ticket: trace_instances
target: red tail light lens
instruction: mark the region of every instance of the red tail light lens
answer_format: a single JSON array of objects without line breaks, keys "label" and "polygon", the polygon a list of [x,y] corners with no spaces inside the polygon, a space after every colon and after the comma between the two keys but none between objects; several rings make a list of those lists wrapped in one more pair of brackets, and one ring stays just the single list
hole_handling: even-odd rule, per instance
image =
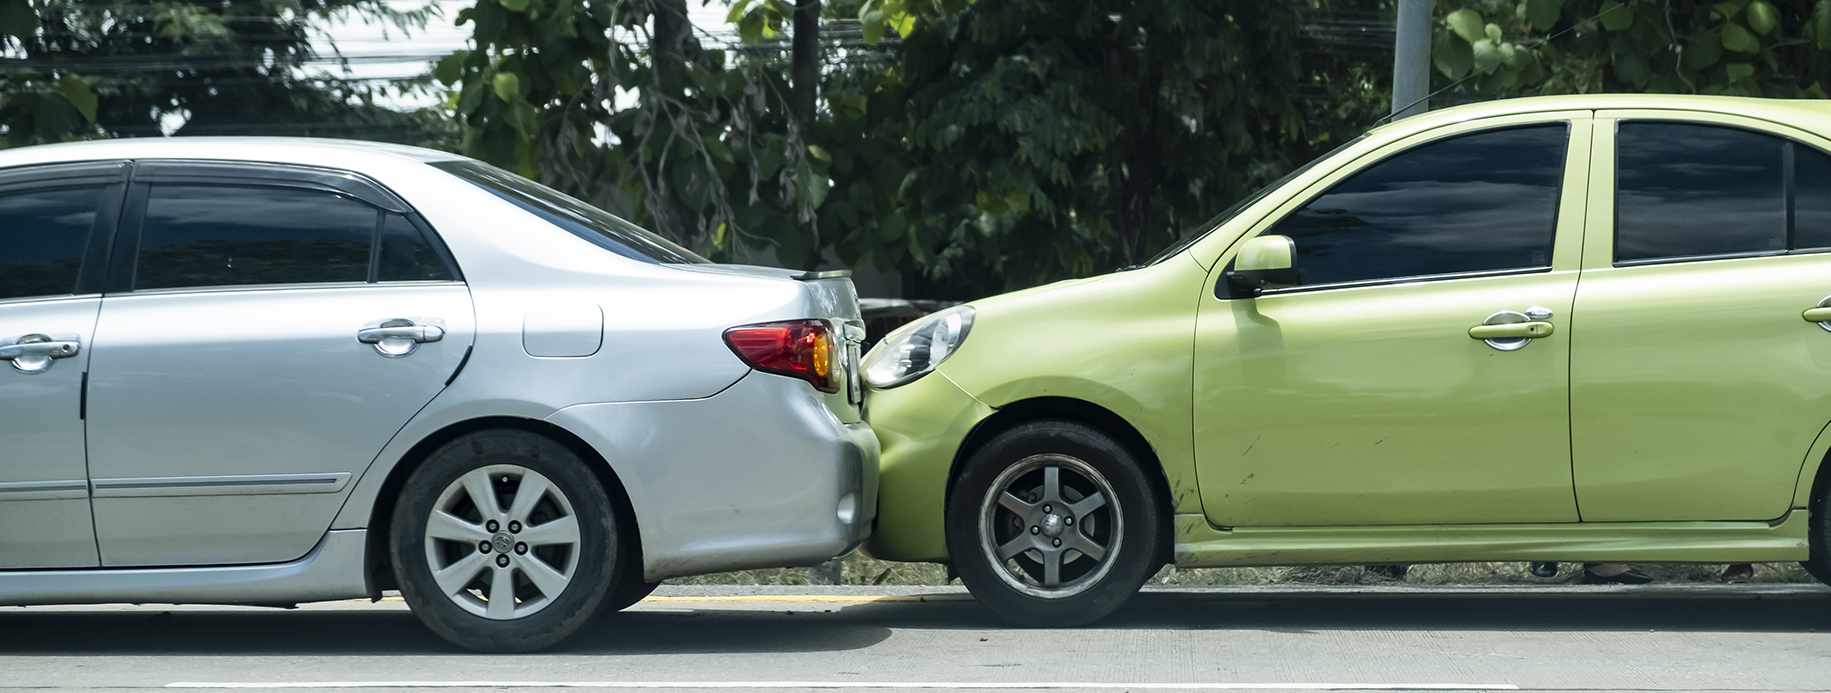
[{"label": "red tail light lens", "polygon": [[726,343],[743,361],[757,370],[806,380],[822,392],[834,393],[839,391],[839,379],[835,373],[836,340],[831,325],[821,320],[799,320],[740,326],[726,330],[723,336]]}]

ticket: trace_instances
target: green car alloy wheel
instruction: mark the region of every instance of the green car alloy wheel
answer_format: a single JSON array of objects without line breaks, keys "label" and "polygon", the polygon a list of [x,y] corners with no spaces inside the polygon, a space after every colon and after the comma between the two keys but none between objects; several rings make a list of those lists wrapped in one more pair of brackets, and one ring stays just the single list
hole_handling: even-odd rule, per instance
[{"label": "green car alloy wheel", "polygon": [[949,503],[948,544],[964,583],[981,603],[1007,619],[1033,626],[1076,626],[1101,618],[1122,604],[1161,563],[1164,514],[1151,484],[1129,451],[1093,428],[1067,421],[1037,421],[1005,431],[971,456]]}]

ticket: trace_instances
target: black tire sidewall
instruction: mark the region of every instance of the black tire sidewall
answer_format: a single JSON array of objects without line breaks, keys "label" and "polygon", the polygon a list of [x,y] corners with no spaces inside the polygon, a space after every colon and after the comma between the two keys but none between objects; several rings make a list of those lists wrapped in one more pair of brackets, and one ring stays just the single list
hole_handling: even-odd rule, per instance
[{"label": "black tire sidewall", "polygon": [[[976,599],[1001,617],[1023,625],[1045,627],[1069,627],[1088,624],[1115,611],[1157,570],[1165,528],[1165,515],[1154,486],[1129,449],[1098,430],[1075,422],[1049,420],[1023,424],[1002,432],[972,454],[962,466],[949,497],[946,510],[945,534],[949,553],[958,574]],[[1081,593],[1061,598],[1040,598],[1015,589],[1001,578],[1002,567],[989,562],[979,546],[981,504],[999,475],[1022,460],[1041,454],[1057,454],[1083,461],[1104,477],[1115,493],[1125,523],[1118,551],[1105,559],[1113,563],[1097,583]]]},{"label": "black tire sidewall", "polygon": [[[601,609],[609,588],[621,577],[616,517],[603,486],[576,454],[553,440],[531,432],[510,429],[475,432],[450,441],[433,452],[405,483],[391,521],[390,554],[403,597],[421,621],[439,636],[466,649],[487,652],[528,652],[551,646],[585,626]],[[446,487],[474,469],[497,464],[519,465],[545,476],[570,501],[579,524],[578,564],[571,580],[560,596],[539,611],[525,617],[506,621],[483,618],[461,608],[437,588],[425,555],[424,537],[431,510]]]}]

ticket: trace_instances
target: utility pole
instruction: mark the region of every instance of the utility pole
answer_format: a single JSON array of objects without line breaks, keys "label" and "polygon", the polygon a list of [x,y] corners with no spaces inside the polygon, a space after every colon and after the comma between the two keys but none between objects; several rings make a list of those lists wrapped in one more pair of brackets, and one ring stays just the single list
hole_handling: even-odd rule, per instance
[{"label": "utility pole", "polygon": [[1426,100],[1429,88],[1431,0],[1399,0],[1398,6],[1392,98],[1392,113],[1395,120],[1424,113],[1429,109]]}]

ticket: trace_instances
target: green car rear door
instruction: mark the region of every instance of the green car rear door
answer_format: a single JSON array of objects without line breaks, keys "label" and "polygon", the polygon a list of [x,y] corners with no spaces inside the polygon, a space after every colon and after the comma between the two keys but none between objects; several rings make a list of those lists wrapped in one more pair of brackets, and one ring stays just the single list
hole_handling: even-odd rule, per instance
[{"label": "green car rear door", "polygon": [[1831,159],[1822,138],[1755,119],[1658,111],[1598,112],[1588,235],[1571,330],[1573,463],[1578,504],[1583,521],[1700,520],[1761,520],[1781,517],[1790,507],[1801,465],[1831,413],[1831,332],[1802,317],[1831,294]]}]

